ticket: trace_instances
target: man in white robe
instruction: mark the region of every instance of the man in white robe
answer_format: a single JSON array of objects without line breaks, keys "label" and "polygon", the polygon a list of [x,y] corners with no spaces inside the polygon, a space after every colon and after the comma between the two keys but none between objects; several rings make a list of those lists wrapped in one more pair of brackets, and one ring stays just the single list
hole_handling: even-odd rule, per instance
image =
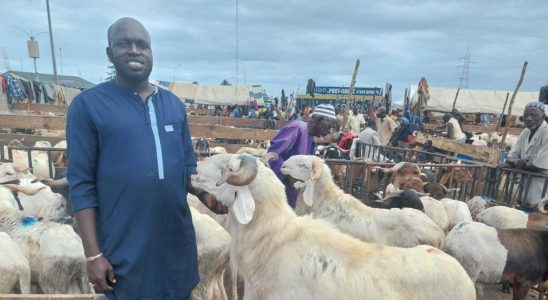
[{"label": "man in white robe", "polygon": [[[543,102],[531,102],[525,107],[523,118],[525,124],[527,128],[523,130],[518,138],[516,145],[512,148],[508,155],[504,166],[508,166],[532,172],[536,172],[544,174],[548,174],[548,125],[545,120],[546,116]],[[526,199],[520,199],[522,208],[531,209],[535,207],[546,194],[542,194],[546,178],[540,177],[532,177],[528,191],[523,191],[528,193]],[[527,184],[526,181],[521,184]]]}]

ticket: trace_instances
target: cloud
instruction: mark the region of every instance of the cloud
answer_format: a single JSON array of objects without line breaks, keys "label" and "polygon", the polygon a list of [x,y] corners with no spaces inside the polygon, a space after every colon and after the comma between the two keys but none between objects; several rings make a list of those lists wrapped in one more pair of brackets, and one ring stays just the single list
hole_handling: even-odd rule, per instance
[{"label": "cloud", "polygon": [[[314,78],[318,85],[349,86],[356,58],[362,60],[356,85],[384,87],[386,81],[394,84],[394,99],[401,98],[405,88],[416,84],[421,76],[426,76],[432,86],[457,87],[461,73],[462,58],[470,47],[469,88],[514,90],[524,60],[530,64],[521,90],[536,91],[548,81],[548,3],[542,0],[526,1],[436,1],[432,0],[342,1],[290,1],[239,0],[238,31],[238,77],[236,73],[236,1],[201,0],[171,1],[67,1],[60,0],[50,2],[56,55],[59,72],[68,75],[78,75],[97,83],[105,78],[108,62],[105,53],[107,27],[118,18],[128,15],[137,18],[147,27],[151,35],[155,65],[151,77],[156,79],[217,84],[224,79],[242,84],[244,80],[248,84],[262,84],[270,95],[278,96],[283,87],[286,91],[304,90],[307,78]],[[2,1],[4,13],[0,23],[1,46],[8,53],[11,69],[33,71],[32,59],[27,58],[26,35],[14,26],[36,33],[48,29],[45,2],[33,0]],[[41,54],[37,67],[40,72],[52,73],[51,52],[47,33],[38,37]]]}]

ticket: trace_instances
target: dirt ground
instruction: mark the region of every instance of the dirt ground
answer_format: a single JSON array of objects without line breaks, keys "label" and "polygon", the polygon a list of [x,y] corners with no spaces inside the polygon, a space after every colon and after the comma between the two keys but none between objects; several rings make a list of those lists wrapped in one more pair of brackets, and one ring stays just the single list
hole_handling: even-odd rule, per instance
[{"label": "dirt ground", "polygon": [[[500,283],[495,285],[485,285],[484,288],[484,295],[482,296],[477,295],[477,300],[512,300],[512,293],[508,294],[503,292],[502,291]],[[526,298],[526,300],[537,300],[538,298],[538,292],[532,289],[531,289],[528,294]]]}]

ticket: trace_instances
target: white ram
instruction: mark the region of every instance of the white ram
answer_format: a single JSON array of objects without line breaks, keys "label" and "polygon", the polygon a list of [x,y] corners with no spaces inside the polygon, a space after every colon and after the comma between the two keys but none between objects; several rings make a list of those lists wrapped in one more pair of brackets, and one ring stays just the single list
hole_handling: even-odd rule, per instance
[{"label": "white ram", "polygon": [[444,232],[426,215],[418,210],[409,208],[399,209],[383,209],[368,207],[350,194],[346,194],[333,181],[329,167],[319,157],[304,155],[295,155],[286,160],[280,169],[282,173],[299,181],[296,185],[304,187],[303,198],[305,204],[312,207],[312,213],[313,217],[331,222],[340,230],[364,241],[378,243],[386,245],[404,247],[411,247],[421,244],[427,244],[437,247],[442,247],[445,239]]},{"label": "white ram", "polygon": [[33,218],[25,216],[13,208],[11,204],[0,200],[0,230],[8,233],[20,248],[30,264],[32,282],[38,285],[43,292],[49,294],[64,294],[68,293],[77,294],[90,292],[89,282],[87,278],[85,257],[81,239],[70,226],[51,222],[40,222]]},{"label": "white ram", "polygon": [[31,277],[29,263],[26,257],[21,253],[21,249],[15,243],[6,232],[0,232],[0,294],[9,294],[14,293],[17,291],[23,294],[29,294],[31,291],[30,283]]},{"label": "white ram", "polygon": [[398,248],[363,242],[337,230],[327,222],[307,217],[297,217],[287,202],[283,185],[272,171],[249,155],[217,155],[209,158],[197,167],[197,174],[192,174],[192,184],[211,193],[229,209],[235,225],[232,230],[231,259],[243,276],[245,284],[244,300],[255,299],[345,299],[349,300],[366,298],[373,299],[475,299],[475,292],[473,284],[465,271],[455,259],[435,248],[423,245],[412,248]]},{"label": "white ram", "polygon": [[440,200],[447,214],[449,222],[449,231],[456,225],[461,222],[472,221],[471,213],[466,203],[464,202],[448,198],[444,198]]}]

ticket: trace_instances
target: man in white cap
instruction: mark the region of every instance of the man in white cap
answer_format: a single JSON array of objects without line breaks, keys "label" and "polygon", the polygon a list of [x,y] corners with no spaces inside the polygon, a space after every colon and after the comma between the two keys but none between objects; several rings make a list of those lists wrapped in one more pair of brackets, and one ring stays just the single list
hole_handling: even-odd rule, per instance
[{"label": "man in white cap", "polygon": [[306,122],[297,120],[289,121],[270,142],[271,146],[269,147],[268,152],[273,152],[278,154],[278,159],[270,162],[271,169],[275,172],[278,177],[286,186],[286,193],[290,206],[295,207],[298,192],[292,185],[290,180],[280,172],[281,166],[285,160],[294,155],[314,155],[315,149],[315,145],[314,138],[322,138],[330,134],[332,129],[336,123],[336,117],[334,107],[329,104],[320,104],[314,110]]},{"label": "man in white cap", "polygon": [[[548,174],[548,125],[545,120],[546,116],[544,103],[540,102],[531,102],[526,105],[523,116],[524,122],[527,128],[522,131],[515,145],[508,154],[504,167],[511,167],[544,174]],[[525,199],[520,199],[522,207],[526,209],[533,209],[540,201],[544,195],[542,194],[545,182],[545,178],[539,177],[532,177],[528,191]],[[524,181],[523,184],[528,184]]]}]

